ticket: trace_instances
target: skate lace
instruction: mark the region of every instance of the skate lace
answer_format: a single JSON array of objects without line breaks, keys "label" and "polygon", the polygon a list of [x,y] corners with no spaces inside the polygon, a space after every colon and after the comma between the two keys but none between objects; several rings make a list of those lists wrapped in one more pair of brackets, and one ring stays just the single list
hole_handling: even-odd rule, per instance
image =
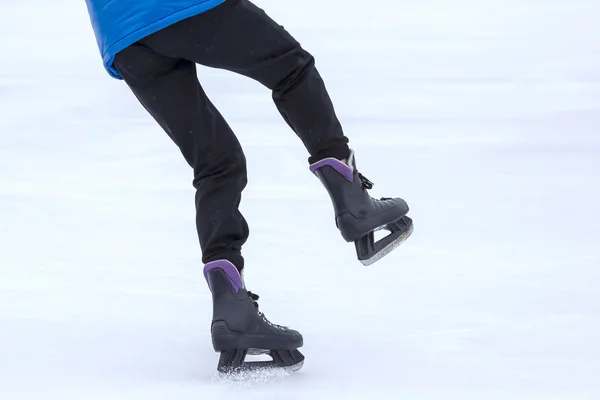
[{"label": "skate lace", "polygon": [[[366,190],[369,190],[373,188],[374,184],[374,183],[370,181],[370,180],[360,173],[358,173],[358,176],[361,182],[362,187]],[[390,200],[391,200],[391,198],[383,197],[379,199],[383,201]]]},{"label": "skate lace", "polygon": [[265,314],[260,311],[259,310],[258,299],[259,301],[259,296],[253,292],[247,291],[247,293],[256,308],[259,315],[264,321],[264,322],[273,327],[277,329],[285,331],[290,329],[287,327],[276,324],[273,323],[266,318]]},{"label": "skate lace", "polygon": [[363,188],[367,190],[372,189],[372,188],[374,185],[374,183],[372,182],[363,175],[360,173],[358,173],[358,176],[361,182]]}]

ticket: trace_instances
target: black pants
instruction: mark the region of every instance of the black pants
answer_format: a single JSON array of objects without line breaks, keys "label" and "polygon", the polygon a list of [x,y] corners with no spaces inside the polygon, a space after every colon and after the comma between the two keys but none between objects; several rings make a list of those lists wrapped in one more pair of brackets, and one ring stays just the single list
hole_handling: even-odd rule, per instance
[{"label": "black pants", "polygon": [[329,157],[343,159],[349,156],[348,140],[344,135],[323,81],[314,65],[314,59],[294,38],[256,6],[247,0],[230,0],[205,13],[186,19],[147,37],[117,54],[114,65],[140,102],[177,145],[194,172],[193,184],[196,190],[196,222],[204,263],[218,259],[228,259],[241,270],[244,264],[241,248],[248,238],[248,225],[239,210],[241,194],[247,183],[245,156],[238,140],[225,120],[206,95],[198,81],[195,64],[229,70],[254,79],[273,91],[272,97],[281,115],[302,141],[308,151],[310,163]]}]

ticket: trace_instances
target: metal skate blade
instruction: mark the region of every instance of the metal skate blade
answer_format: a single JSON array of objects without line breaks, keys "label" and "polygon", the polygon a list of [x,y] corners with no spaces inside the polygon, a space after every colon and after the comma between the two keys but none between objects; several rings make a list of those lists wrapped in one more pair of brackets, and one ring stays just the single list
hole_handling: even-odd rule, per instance
[{"label": "metal skate blade", "polygon": [[[282,350],[270,350],[268,355],[252,356],[252,359],[247,359],[248,354],[248,350],[241,349],[236,350],[222,351],[219,359],[219,363],[217,369],[221,376],[248,376],[252,377],[254,375],[268,377],[272,375],[276,377],[283,372],[294,372],[298,370],[303,366],[304,356],[298,349]],[[266,360],[257,360],[257,358],[266,358]],[[263,349],[253,349],[255,352]]]},{"label": "metal skate blade", "polygon": [[370,259],[360,260],[364,266],[368,266],[373,264],[378,261],[398,247],[404,242],[408,239],[413,232],[414,226],[411,224],[408,230],[382,249],[382,250],[374,254]]},{"label": "metal skate blade", "polygon": [[269,354],[270,350],[262,349],[258,349],[250,348],[252,349],[248,349],[248,353],[247,354],[251,356],[264,355],[265,355]]},{"label": "metal skate blade", "polygon": [[259,363],[246,362],[243,369],[235,372],[217,372],[217,376],[221,379],[228,381],[247,382],[260,382],[262,383],[288,376],[300,370],[304,364],[304,359],[296,364],[289,366],[281,367],[283,366],[267,366],[261,365],[256,367],[251,364],[257,364]]},{"label": "metal skate blade", "polygon": [[298,371],[302,368],[304,364],[304,360],[303,360],[298,363],[294,365],[285,368],[283,368],[288,370],[286,371],[292,373]]}]

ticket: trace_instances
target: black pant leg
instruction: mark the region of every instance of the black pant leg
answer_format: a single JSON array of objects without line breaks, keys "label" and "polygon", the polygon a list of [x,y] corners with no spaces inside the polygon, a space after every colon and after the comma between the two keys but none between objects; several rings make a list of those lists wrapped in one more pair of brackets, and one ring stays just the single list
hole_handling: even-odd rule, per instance
[{"label": "black pant leg", "polygon": [[159,53],[172,57],[184,58],[206,66],[229,70],[252,78],[272,90],[273,99],[281,115],[302,141],[310,154],[309,163],[328,157],[343,159],[349,156],[348,139],[344,134],[323,80],[315,66],[315,60],[285,29],[270,18],[263,10],[246,0],[229,0],[219,6],[205,13],[186,19],[144,39],[145,43]]},{"label": "black pant leg", "polygon": [[240,250],[248,236],[248,225],[238,208],[241,200],[241,194],[247,183],[245,156],[236,137],[220,113],[210,101],[198,81],[195,64],[187,60],[162,56],[142,44],[135,44],[117,54],[114,65],[140,102],[179,147],[186,160],[194,170],[193,184],[196,189],[196,222],[204,263],[219,259],[228,259],[241,270],[245,264]]}]

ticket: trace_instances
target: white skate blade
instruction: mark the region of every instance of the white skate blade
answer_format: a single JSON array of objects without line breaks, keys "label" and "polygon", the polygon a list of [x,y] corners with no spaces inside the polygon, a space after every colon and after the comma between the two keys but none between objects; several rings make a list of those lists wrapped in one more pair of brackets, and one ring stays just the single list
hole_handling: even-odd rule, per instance
[{"label": "white skate blade", "polygon": [[414,226],[415,225],[411,224],[409,229],[389,244],[380,251],[374,254],[370,259],[360,260],[364,266],[368,266],[373,264],[378,261],[398,247],[403,243],[410,237],[413,232]]}]

